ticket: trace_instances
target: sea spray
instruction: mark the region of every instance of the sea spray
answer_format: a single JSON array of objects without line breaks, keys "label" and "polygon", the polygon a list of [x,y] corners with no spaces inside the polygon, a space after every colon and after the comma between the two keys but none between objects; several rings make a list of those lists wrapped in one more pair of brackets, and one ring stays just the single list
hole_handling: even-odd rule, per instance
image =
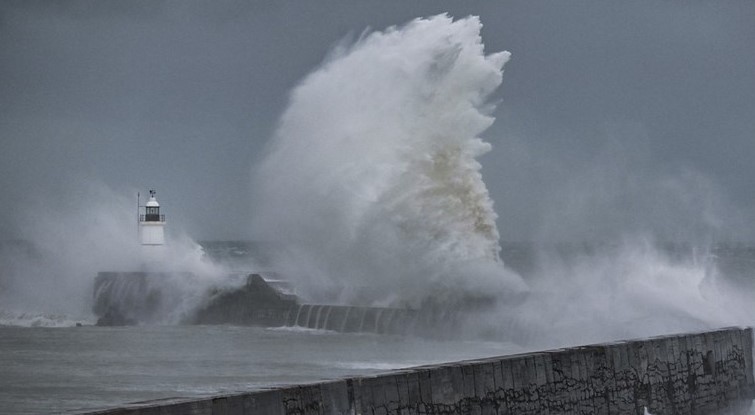
[{"label": "sea spray", "polygon": [[[206,300],[206,292],[212,287],[222,287],[231,284],[241,285],[244,281],[232,281],[225,278],[227,271],[220,265],[206,259],[200,246],[180,231],[170,235],[160,256],[151,255],[148,262],[137,239],[135,201],[128,196],[137,194],[127,190],[116,191],[97,181],[78,183],[82,190],[71,195],[71,200],[53,202],[47,199],[28,207],[20,221],[25,224],[22,234],[24,243],[0,247],[0,302],[4,315],[2,324],[24,325],[29,316],[56,316],[50,320],[91,321],[95,278],[100,271],[130,272],[141,271],[164,272],[167,276],[153,285],[159,290],[164,309],[157,322],[171,323],[180,321]],[[50,325],[58,324],[41,319],[39,324]],[[113,293],[121,292],[120,287],[114,287]],[[9,318],[16,315],[25,318]]]},{"label": "sea spray", "polygon": [[[755,290],[751,261],[740,247],[730,251],[719,246],[703,251],[686,244],[660,243],[650,236],[626,237],[622,242],[586,244],[578,243],[533,248],[538,258],[535,265],[525,273],[531,291],[523,303],[478,315],[464,327],[467,337],[484,337],[509,340],[532,348],[543,349],[683,332],[705,330],[734,325],[752,325],[755,305],[752,300]],[[729,268],[741,268],[744,275],[738,276]]]},{"label": "sea spray", "polygon": [[[363,305],[423,307],[440,315],[460,302],[490,304],[489,298],[497,299],[498,312],[477,313],[467,320],[458,336],[504,339],[533,346],[548,347],[702,329],[731,324],[751,324],[752,303],[724,278],[716,280],[717,268],[704,253],[677,259],[643,238],[627,238],[618,246],[598,244],[596,250],[574,256],[544,252],[535,270],[527,276],[530,290],[526,296],[521,281],[502,266],[493,206],[482,178],[477,158],[491,148],[478,137],[493,121],[487,99],[501,83],[502,67],[509,57],[507,52],[485,56],[480,38],[480,22],[474,17],[454,21],[446,15],[412,21],[403,27],[365,34],[352,45],[339,48],[292,92],[290,102],[255,178],[255,230],[260,239],[280,241],[285,248],[275,267],[296,280],[297,286],[315,302],[340,289],[342,302]],[[591,184],[604,181],[617,163],[612,162],[581,179],[592,198],[574,190],[552,204],[556,222],[570,224],[576,213],[564,212],[564,200],[603,200],[606,187]],[[706,187],[694,186],[697,180],[681,180],[678,190],[685,198],[671,200],[672,213]],[[577,212],[591,220],[604,204],[593,203]],[[607,188],[617,195],[633,197],[621,183]],[[574,234],[572,241],[567,233],[565,240],[579,244],[580,234]],[[657,192],[655,207],[665,192]],[[686,220],[697,221],[694,211]]]},{"label": "sea spray", "polygon": [[478,136],[494,122],[488,97],[502,82],[502,67],[509,58],[508,51],[485,55],[480,35],[481,24],[477,16],[458,19],[440,15],[365,34],[353,44],[339,47],[292,91],[290,101],[265,157],[255,172],[255,237],[283,243],[289,249],[276,265],[282,272],[297,279],[300,287],[322,285],[360,287],[339,300],[384,305],[418,305],[428,297],[443,298],[484,295],[518,295],[526,288],[520,279],[502,267],[495,210],[482,178],[477,158],[492,148]]}]

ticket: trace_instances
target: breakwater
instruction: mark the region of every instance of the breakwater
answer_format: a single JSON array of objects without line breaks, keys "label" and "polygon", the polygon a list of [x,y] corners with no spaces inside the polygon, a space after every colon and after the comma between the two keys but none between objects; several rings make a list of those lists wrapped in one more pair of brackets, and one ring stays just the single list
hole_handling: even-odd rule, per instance
[{"label": "breakwater", "polygon": [[755,383],[753,379],[752,328],[726,328],[708,332],[673,335],[426,366],[394,371],[385,374],[303,385],[280,387],[238,394],[191,400],[179,398],[131,404],[118,408],[88,413],[101,415],[192,414],[212,415],[285,414],[643,414],[645,408],[656,414],[687,414],[746,413],[755,394]]},{"label": "breakwater", "polygon": [[416,332],[415,326],[417,325],[419,312],[417,310],[375,307],[365,307],[334,305],[318,305],[302,304],[291,310],[286,321],[286,326],[293,327],[293,326],[336,331],[341,332],[358,332],[404,334],[408,332],[412,333]]},{"label": "breakwater", "polygon": [[199,295],[198,306],[182,314],[175,310],[183,305],[175,291],[181,289],[176,285],[193,277],[188,273],[148,272],[99,272],[95,280],[93,296],[94,300],[93,312],[98,318],[98,325],[109,326],[148,324],[160,324],[165,316],[182,315],[180,322],[187,324],[231,324],[270,327],[289,326],[345,332],[364,332],[380,334],[412,334],[430,337],[442,337],[442,333],[455,333],[461,322],[461,313],[438,305],[429,306],[419,310],[348,305],[302,304],[297,296],[276,285],[286,281],[267,281],[259,274],[248,274],[245,284],[237,287],[209,288]]}]

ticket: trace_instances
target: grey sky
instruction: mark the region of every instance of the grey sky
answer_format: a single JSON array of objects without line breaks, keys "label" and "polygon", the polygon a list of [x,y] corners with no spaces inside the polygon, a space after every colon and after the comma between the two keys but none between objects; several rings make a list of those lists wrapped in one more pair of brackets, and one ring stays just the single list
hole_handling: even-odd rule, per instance
[{"label": "grey sky", "polygon": [[482,159],[484,177],[496,205],[501,233],[505,240],[610,238],[633,232],[652,232],[663,238],[755,239],[755,192],[753,188],[755,148],[755,3],[750,1],[711,2],[681,1],[403,2],[331,1],[281,2],[90,1],[50,2],[6,1],[0,2],[0,191],[0,239],[20,237],[19,211],[31,203],[66,206],[85,197],[81,183],[94,178],[118,191],[157,189],[173,226],[179,226],[198,239],[249,239],[251,170],[272,133],[292,87],[318,65],[335,43],[368,27],[379,30],[414,18],[446,12],[453,16],[479,15],[484,26],[482,36],[488,52],[507,50],[514,54],[505,69],[496,124],[483,135],[495,148]]}]

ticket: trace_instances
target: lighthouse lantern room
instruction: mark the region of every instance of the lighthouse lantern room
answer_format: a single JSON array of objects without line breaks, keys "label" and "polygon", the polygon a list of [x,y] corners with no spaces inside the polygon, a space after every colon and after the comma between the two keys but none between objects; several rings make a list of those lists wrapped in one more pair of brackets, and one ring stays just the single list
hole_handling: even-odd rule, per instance
[{"label": "lighthouse lantern room", "polygon": [[[155,197],[156,193],[154,190],[149,190],[150,196],[145,206],[139,206],[139,240],[142,246],[162,246],[165,242],[164,233],[165,219],[165,215],[160,213],[160,206]],[[141,214],[141,207],[144,207],[144,214]]]}]

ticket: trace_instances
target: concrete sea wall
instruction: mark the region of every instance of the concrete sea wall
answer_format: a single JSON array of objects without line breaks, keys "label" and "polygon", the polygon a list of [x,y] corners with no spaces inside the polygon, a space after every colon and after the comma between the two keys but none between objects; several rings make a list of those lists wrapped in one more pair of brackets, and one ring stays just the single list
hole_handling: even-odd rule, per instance
[{"label": "concrete sea wall", "polygon": [[727,328],[708,332],[674,335],[426,366],[390,372],[385,374],[304,385],[284,387],[198,400],[168,400],[131,404],[120,408],[90,413],[103,415],[190,414],[202,415],[295,414],[602,414],[643,414],[645,406],[652,414],[695,414],[742,413],[749,407],[754,395],[752,347],[752,328]]},{"label": "concrete sea wall", "polygon": [[[186,315],[181,322],[189,324],[231,324],[269,327],[294,326],[343,332],[366,332],[380,334],[411,334],[429,337],[443,337],[439,333],[455,333],[460,324],[460,313],[436,306],[420,310],[346,305],[302,304],[294,294],[283,292],[259,274],[249,274],[244,285],[237,287],[217,287],[208,289],[199,307]],[[164,317],[179,314],[174,308],[183,304],[175,299],[176,282],[192,279],[191,274],[162,272],[99,272],[95,280],[93,296],[94,303],[93,312],[98,318],[97,325],[110,326],[146,324],[161,324]]]},{"label": "concrete sea wall", "polygon": [[[302,304],[291,310],[286,320],[286,326],[329,330],[341,332],[357,332],[403,334],[417,332],[416,325],[422,323],[419,317],[425,317],[416,310],[374,307],[366,307],[335,305],[318,305]],[[436,323],[433,327],[437,327]]]}]

